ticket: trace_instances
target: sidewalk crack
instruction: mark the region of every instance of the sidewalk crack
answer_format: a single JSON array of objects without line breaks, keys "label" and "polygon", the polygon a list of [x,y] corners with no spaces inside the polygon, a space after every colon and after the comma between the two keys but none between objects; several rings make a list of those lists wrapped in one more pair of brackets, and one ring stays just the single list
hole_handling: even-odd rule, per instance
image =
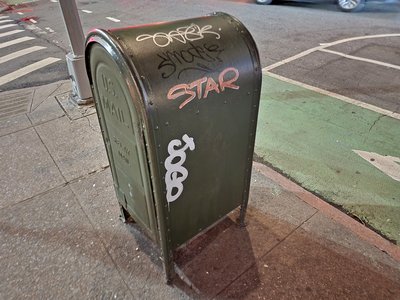
[{"label": "sidewalk crack", "polygon": [[89,127],[91,128],[91,130],[97,133],[98,133],[98,131],[92,124],[89,118],[88,117],[84,117],[87,119]]},{"label": "sidewalk crack", "polygon": [[267,255],[270,253],[287,239],[307,222],[319,212],[319,210],[317,210],[312,214],[305,220],[298,225],[285,237],[263,254],[258,257],[254,263],[253,263],[241,273],[237,276],[224,288],[215,295],[212,299],[218,299],[218,296],[221,294],[231,286],[233,285],[236,280],[237,280],[254,266],[262,259]]},{"label": "sidewalk crack", "polygon": [[131,295],[133,299],[135,296],[132,290],[124,276],[122,271],[115,260],[106,244],[97,230],[95,225],[90,217],[83,207],[83,206],[78,196],[72,188],[70,190],[72,191],[75,200],[79,206],[81,210],[86,217],[91,226],[94,231],[94,233],[101,244],[106,254],[112,262],[114,267],[123,283],[127,289],[130,295]]},{"label": "sidewalk crack", "polygon": [[65,183],[68,183],[68,181],[65,177],[60,168],[55,159],[51,153],[47,146],[44,142],[37,130],[35,126],[31,127],[33,128],[36,134],[40,140],[42,144],[46,150],[60,174]]}]

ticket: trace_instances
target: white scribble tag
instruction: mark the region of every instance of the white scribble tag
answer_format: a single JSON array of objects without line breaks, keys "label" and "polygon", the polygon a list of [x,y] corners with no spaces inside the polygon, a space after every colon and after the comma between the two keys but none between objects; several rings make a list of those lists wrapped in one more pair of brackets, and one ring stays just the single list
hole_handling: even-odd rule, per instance
[{"label": "white scribble tag", "polygon": [[[192,151],[195,149],[194,139],[190,137],[186,134],[184,134],[181,140],[177,139],[172,140],[168,145],[168,149],[169,157],[166,159],[164,164],[167,171],[165,176],[165,180],[167,191],[167,202],[169,203],[173,202],[179,198],[183,191],[183,182],[188,176],[188,171],[183,165],[186,159],[186,150],[189,149]],[[184,143],[182,146],[182,141]]]},{"label": "white scribble tag", "polygon": [[180,27],[167,33],[165,32],[158,32],[152,35],[148,34],[144,34],[140,35],[135,40],[139,42],[152,39],[155,45],[162,48],[166,47],[175,41],[185,44],[189,42],[204,39],[205,35],[211,35],[215,36],[215,39],[220,39],[220,34],[212,30],[212,25],[206,25],[202,27],[192,23],[188,26]]}]

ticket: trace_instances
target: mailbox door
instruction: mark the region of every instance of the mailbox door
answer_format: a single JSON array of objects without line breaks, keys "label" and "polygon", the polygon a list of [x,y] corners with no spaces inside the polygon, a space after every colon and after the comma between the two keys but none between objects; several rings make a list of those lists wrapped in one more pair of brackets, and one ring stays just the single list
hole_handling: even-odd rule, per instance
[{"label": "mailbox door", "polygon": [[121,66],[117,65],[116,59],[112,57],[112,49],[105,50],[99,43],[94,43],[90,50],[90,64],[93,86],[96,102],[96,106],[106,148],[111,167],[116,192],[119,201],[135,220],[143,226],[154,240],[158,242],[154,207],[150,180],[141,122],[139,115],[133,103],[133,97],[140,97],[136,89],[131,88],[136,86],[132,81],[129,89],[126,82],[131,78],[124,78],[121,72]]}]

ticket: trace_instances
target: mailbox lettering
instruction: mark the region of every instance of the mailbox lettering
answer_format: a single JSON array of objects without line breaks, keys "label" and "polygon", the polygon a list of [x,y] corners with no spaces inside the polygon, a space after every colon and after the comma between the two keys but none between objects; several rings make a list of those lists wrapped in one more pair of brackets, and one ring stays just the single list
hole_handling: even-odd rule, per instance
[{"label": "mailbox lettering", "polygon": [[128,125],[125,121],[124,115],[124,111],[120,108],[117,106],[106,97],[103,94],[101,97],[103,105],[103,108],[109,112],[111,116],[112,116],[118,121],[122,124],[129,128],[129,123]]},{"label": "mailbox lettering", "polygon": [[[239,76],[239,71],[235,68],[231,67],[227,68],[220,73],[218,77],[218,83],[211,77],[204,77],[194,81],[188,84],[179,84],[174,86],[168,91],[167,98],[169,100],[174,100],[182,96],[189,96],[180,104],[179,109],[181,109],[190,102],[197,97],[199,99],[206,99],[211,91],[220,94],[218,93],[224,92],[226,88],[238,90],[239,86],[234,83],[238,80]],[[203,85],[204,87],[204,93],[203,90]]]},{"label": "mailbox lettering", "polygon": [[130,151],[128,147],[124,145],[122,141],[115,136],[112,139],[116,146],[118,150],[117,152],[120,157],[125,163],[129,165],[130,163],[129,159],[130,155]]},{"label": "mailbox lettering", "polygon": [[101,74],[102,82],[104,90],[104,93],[101,94],[101,102],[104,109],[108,111],[110,115],[120,123],[127,127],[128,128],[130,128],[129,124],[125,122],[124,111],[124,110],[117,106],[114,102],[109,99],[118,100],[118,97],[115,91],[113,81],[104,74]]}]

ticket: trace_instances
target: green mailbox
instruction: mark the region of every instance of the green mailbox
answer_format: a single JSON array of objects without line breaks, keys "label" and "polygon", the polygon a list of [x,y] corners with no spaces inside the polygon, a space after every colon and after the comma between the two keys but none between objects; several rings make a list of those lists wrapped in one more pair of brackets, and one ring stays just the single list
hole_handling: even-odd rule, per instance
[{"label": "green mailbox", "polygon": [[86,65],[95,100],[99,120],[111,168],[115,190],[123,213],[132,217],[161,248],[167,280],[173,276],[173,251],[237,207],[241,206],[241,222],[243,223],[248,200],[253,152],[261,85],[261,69],[258,52],[254,40],[242,23],[233,17],[224,13],[215,13],[209,16],[178,21],[106,30],[96,29],[89,33],[86,43]]}]

